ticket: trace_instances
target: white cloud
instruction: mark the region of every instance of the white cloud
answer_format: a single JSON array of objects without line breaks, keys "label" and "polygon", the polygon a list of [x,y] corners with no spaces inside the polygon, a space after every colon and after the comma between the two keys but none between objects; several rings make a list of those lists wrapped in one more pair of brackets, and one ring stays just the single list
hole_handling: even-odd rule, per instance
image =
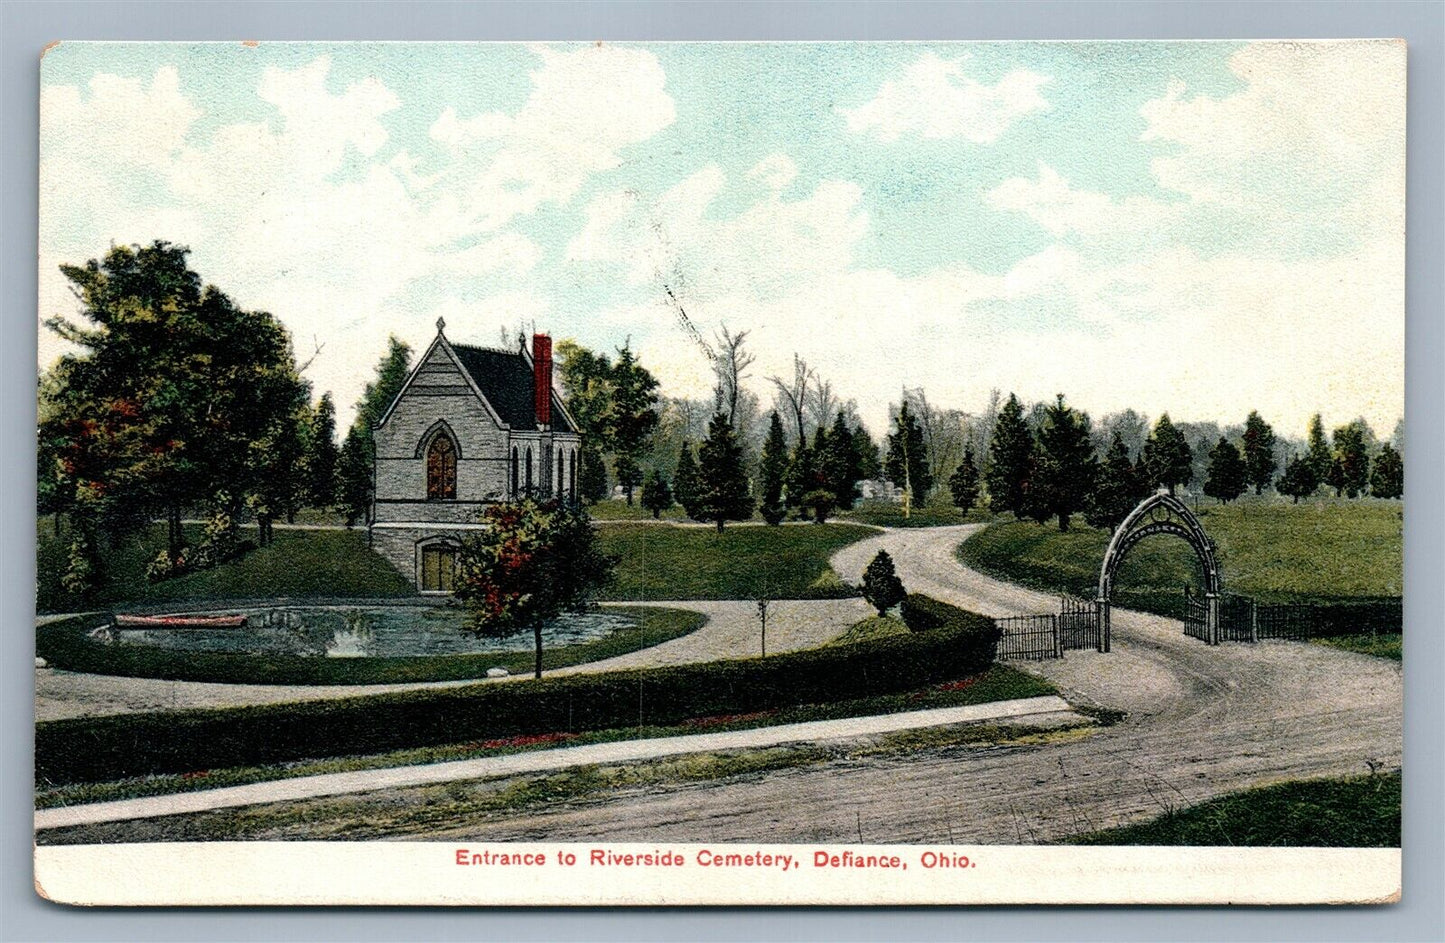
[{"label": "white cloud", "polygon": [[882,142],[891,143],[908,134],[931,139],[960,139],[979,144],[990,144],[997,140],[1017,118],[1050,107],[1039,90],[1050,78],[1028,70],[1012,70],[993,85],[985,85],[965,75],[963,67],[967,57],[949,60],[927,52],[909,67],[901,78],[885,81],[872,100],[854,109],[841,109],[851,132],[870,134]]},{"label": "white cloud", "polygon": [[[432,128],[447,160],[429,168],[390,141],[386,120],[404,104],[397,94],[373,77],[336,89],[328,56],[290,70],[267,67],[255,88],[256,99],[275,110],[268,119],[224,124],[197,134],[201,105],[183,94],[175,68],[161,68],[146,82],[98,74],[84,86],[47,86],[42,93],[42,229],[40,317],[72,312],[77,307],[57,266],[94,257],[108,244],[165,239],[192,247],[191,267],[219,284],[244,307],[273,311],[289,326],[304,357],[316,342],[326,346],[309,373],[317,390],[331,389],[344,423],[389,332],[419,345],[427,341],[437,314],[445,314],[455,336],[492,340],[500,326],[543,317],[547,308],[532,280],[543,253],[537,243],[505,225],[548,202],[566,203],[592,175],[619,165],[625,148],[671,124],[674,113],[661,68],[649,51],[590,46],[558,51],[538,47],[530,95],[513,114],[489,113],[465,120],[448,109]],[[42,328],[40,362],[47,365],[65,346]],[[397,303],[407,291],[424,300],[427,310]]]},{"label": "white cloud", "polygon": [[1185,208],[1184,204],[1167,204],[1144,196],[1132,196],[1119,200],[1105,194],[1072,188],[1067,179],[1045,163],[1039,161],[1037,181],[1022,177],[1009,178],[984,194],[985,203],[993,208],[1024,213],[1055,237],[1073,234],[1100,236],[1147,230],[1176,219]]}]

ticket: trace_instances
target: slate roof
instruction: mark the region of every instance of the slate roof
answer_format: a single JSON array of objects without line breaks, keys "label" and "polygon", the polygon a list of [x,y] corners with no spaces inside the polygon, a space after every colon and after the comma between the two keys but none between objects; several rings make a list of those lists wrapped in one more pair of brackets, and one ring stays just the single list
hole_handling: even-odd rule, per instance
[{"label": "slate roof", "polygon": [[[520,352],[451,344],[452,349],[469,375],[504,423],[517,431],[532,431],[537,428],[534,404],[532,367]],[[554,431],[575,432],[562,409],[554,390],[552,396],[552,424]]]}]

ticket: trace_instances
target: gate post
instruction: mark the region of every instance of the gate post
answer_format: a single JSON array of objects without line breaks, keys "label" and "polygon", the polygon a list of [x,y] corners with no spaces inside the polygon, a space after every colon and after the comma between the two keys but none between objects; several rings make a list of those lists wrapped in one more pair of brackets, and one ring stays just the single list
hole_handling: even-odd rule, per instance
[{"label": "gate post", "polygon": [[1103,597],[1096,599],[1095,614],[1097,633],[1097,650],[1102,653],[1109,653],[1111,645],[1111,630],[1110,603],[1108,599]]},{"label": "gate post", "polygon": [[1049,616],[1052,629],[1052,637],[1054,648],[1054,657],[1062,659],[1064,656],[1064,652],[1059,624],[1059,618],[1051,614]]},{"label": "gate post", "polygon": [[1207,644],[1214,645],[1219,645],[1221,641],[1220,608],[1220,598],[1218,593],[1206,593],[1205,632]]},{"label": "gate post", "polygon": [[1255,644],[1258,640],[1258,605],[1257,600],[1251,598],[1250,603],[1250,642]]}]

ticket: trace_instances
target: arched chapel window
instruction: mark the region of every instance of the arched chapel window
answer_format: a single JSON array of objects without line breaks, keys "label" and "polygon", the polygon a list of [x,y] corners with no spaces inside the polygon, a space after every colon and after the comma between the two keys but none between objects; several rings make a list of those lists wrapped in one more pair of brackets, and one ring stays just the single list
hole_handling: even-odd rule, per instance
[{"label": "arched chapel window", "polygon": [[533,493],[533,461],[531,448],[526,449],[525,462],[526,488],[527,495]]},{"label": "arched chapel window", "polygon": [[519,451],[517,447],[513,446],[511,454],[510,491],[513,497],[517,496],[519,485]]},{"label": "arched chapel window", "polygon": [[427,451],[427,499],[432,500],[445,500],[456,499],[456,490],[457,459],[455,447],[448,435],[440,434],[434,438]]}]

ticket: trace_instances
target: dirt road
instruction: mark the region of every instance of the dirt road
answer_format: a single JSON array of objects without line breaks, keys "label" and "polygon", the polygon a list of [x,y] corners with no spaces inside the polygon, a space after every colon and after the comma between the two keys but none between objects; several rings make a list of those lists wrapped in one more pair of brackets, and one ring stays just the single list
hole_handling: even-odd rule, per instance
[{"label": "dirt road", "polygon": [[[1305,643],[1271,642],[1210,647],[1184,636],[1177,621],[1116,610],[1112,653],[1070,652],[1065,660],[1026,665],[1056,683],[1073,702],[1126,710],[1128,718],[1083,740],[1042,747],[963,748],[896,759],[835,763],[686,788],[648,791],[471,826],[467,834],[474,839],[901,842],[1039,843],[1159,814],[1222,793],[1284,779],[1367,772],[1367,761],[1394,767],[1401,761],[1403,715],[1399,664]],[[958,564],[953,550],[977,525],[894,531],[845,548],[831,562],[844,579],[855,580],[878,549],[888,549],[906,586],[992,616],[1053,611],[1057,598],[987,578]]]}]

